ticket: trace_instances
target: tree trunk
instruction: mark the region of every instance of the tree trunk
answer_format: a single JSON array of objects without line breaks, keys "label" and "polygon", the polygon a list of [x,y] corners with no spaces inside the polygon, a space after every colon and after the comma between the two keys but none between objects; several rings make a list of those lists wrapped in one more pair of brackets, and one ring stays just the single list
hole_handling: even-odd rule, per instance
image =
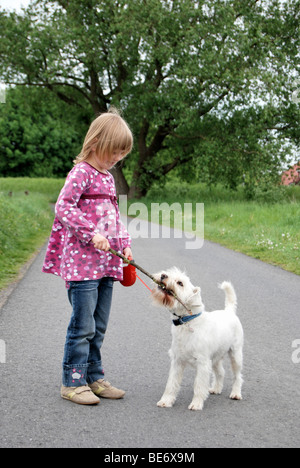
[{"label": "tree trunk", "polygon": [[138,178],[136,181],[133,177],[133,181],[130,187],[128,194],[128,198],[131,199],[139,199],[146,195],[147,194],[147,190],[142,190],[138,185]]},{"label": "tree trunk", "polygon": [[122,171],[122,168],[119,166],[111,169],[110,171],[114,177],[116,186],[117,196],[122,195],[128,195],[129,190],[129,186],[126,180]]}]

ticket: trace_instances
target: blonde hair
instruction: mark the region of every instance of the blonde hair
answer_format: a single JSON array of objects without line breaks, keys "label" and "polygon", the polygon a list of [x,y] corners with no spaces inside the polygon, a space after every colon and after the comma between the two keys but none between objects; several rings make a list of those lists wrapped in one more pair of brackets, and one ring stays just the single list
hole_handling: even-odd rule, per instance
[{"label": "blonde hair", "polygon": [[80,153],[74,161],[74,165],[86,160],[89,156],[93,147],[95,147],[96,154],[100,159],[105,156],[111,156],[114,151],[122,150],[126,155],[132,150],[133,142],[133,136],[129,127],[116,108],[111,107],[107,113],[104,113],[97,117],[92,123],[87,133]]}]

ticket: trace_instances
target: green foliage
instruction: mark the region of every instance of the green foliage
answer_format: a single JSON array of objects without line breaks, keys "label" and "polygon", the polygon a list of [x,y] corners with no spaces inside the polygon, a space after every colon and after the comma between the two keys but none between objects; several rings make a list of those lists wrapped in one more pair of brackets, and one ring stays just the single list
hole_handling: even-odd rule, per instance
[{"label": "green foliage", "polygon": [[71,111],[58,100],[54,100],[50,92],[22,87],[11,89],[6,93],[6,103],[0,106],[0,176],[63,177],[71,168],[74,157],[80,150],[83,125],[79,122],[75,124],[73,117],[67,112]]},{"label": "green foliage", "polygon": [[[170,206],[174,203],[181,203],[184,214],[184,203],[193,203],[194,208],[196,203],[204,203],[204,213],[205,217],[204,234],[205,240],[213,241],[232,249],[272,264],[280,266],[287,270],[300,275],[300,219],[299,215],[300,187],[282,187],[277,191],[256,192],[254,201],[248,201],[245,197],[245,192],[239,187],[237,191],[226,189],[220,185],[214,187],[201,184],[174,183],[174,181],[163,187],[152,187],[147,196],[139,200],[148,206],[148,216],[151,220],[151,203],[167,202]],[[182,219],[179,220],[180,225],[174,226],[182,230]]]},{"label": "green foliage", "polygon": [[[60,0],[54,1],[38,0],[22,15],[0,13],[0,78],[7,83],[23,83],[27,86],[47,89],[69,106],[71,115],[78,121],[69,127],[71,132],[82,120],[74,109],[78,109],[86,117],[104,111],[112,104],[120,107],[133,130],[136,142],[133,154],[126,159],[124,173],[130,176],[129,196],[144,196],[156,180],[163,183],[167,174],[174,170],[182,178],[189,181],[205,180],[213,184],[220,181],[230,187],[236,187],[243,182],[249,198],[253,197],[256,185],[263,179],[276,176],[282,164],[299,144],[299,106],[292,101],[293,83],[299,72],[299,0],[284,2],[277,0],[199,0],[101,0]],[[58,157],[54,148],[53,157]]]},{"label": "green foliage", "polygon": [[[145,200],[156,201],[163,200],[170,204],[176,201],[185,202],[199,202],[207,204],[211,204],[241,202],[248,202],[247,194],[243,186],[240,186],[235,189],[226,188],[221,184],[210,185],[205,183],[198,183],[192,184],[184,182],[177,178],[170,178],[163,187],[155,183],[149,191]],[[285,186],[278,186],[258,185],[254,193],[254,202],[261,205],[265,204],[270,205],[282,202],[282,203],[293,204],[297,206],[300,202],[300,186],[291,187]]]}]

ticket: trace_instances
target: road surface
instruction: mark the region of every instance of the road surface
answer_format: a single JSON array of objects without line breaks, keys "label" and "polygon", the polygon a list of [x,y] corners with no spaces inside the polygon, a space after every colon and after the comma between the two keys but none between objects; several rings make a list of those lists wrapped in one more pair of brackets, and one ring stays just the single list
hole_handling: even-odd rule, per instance
[{"label": "road surface", "polygon": [[[61,364],[66,331],[70,316],[70,309],[63,280],[59,278],[41,273],[45,247],[40,253],[0,311],[0,343],[5,346],[5,362],[0,363],[0,447],[22,447],[103,448],[108,450],[115,448],[164,448],[176,450],[214,447],[299,447],[300,395],[299,379],[300,375],[300,329],[300,277],[206,241],[200,250],[186,250],[186,238],[177,239],[136,239],[133,248],[136,262],[152,273],[174,265],[186,269],[194,284],[201,286],[203,298],[207,311],[223,308],[224,296],[216,285],[224,280],[233,281],[238,297],[238,313],[245,331],[243,402],[230,401],[231,378],[229,364],[222,396],[210,396],[201,412],[188,411],[188,406],[192,398],[193,372],[187,369],[181,391],[173,409],[163,409],[156,406],[164,390],[169,369],[168,351],[171,341],[171,319],[167,311],[152,306],[148,290],[138,281],[132,288],[125,288],[117,283],[115,287],[112,314],[103,348],[103,355],[107,379],[127,392],[124,400],[114,401],[104,400],[96,407],[79,406],[60,398]],[[149,285],[149,278],[142,277]]]}]

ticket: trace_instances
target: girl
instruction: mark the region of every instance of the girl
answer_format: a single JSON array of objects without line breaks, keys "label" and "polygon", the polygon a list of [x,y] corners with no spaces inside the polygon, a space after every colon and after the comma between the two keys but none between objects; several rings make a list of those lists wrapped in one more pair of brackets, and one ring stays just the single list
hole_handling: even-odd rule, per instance
[{"label": "girl", "polygon": [[63,384],[61,390],[61,397],[79,404],[96,404],[100,402],[99,396],[114,399],[122,398],[126,392],[113,387],[105,380],[101,357],[101,348],[107,327],[110,312],[114,280],[122,280],[123,276],[122,260],[108,252],[110,247],[128,257],[133,256],[130,248],[131,240],[121,221],[117,201],[114,179],[108,171],[131,151],[133,143],[132,133],[126,123],[114,109],[101,115],[93,121],[87,134],[81,152],[74,162],[75,165],[68,175],[55,207],[55,218],[43,267],[43,272],[61,276],[66,282],[68,297],[73,309],[66,339],[63,363]]}]

